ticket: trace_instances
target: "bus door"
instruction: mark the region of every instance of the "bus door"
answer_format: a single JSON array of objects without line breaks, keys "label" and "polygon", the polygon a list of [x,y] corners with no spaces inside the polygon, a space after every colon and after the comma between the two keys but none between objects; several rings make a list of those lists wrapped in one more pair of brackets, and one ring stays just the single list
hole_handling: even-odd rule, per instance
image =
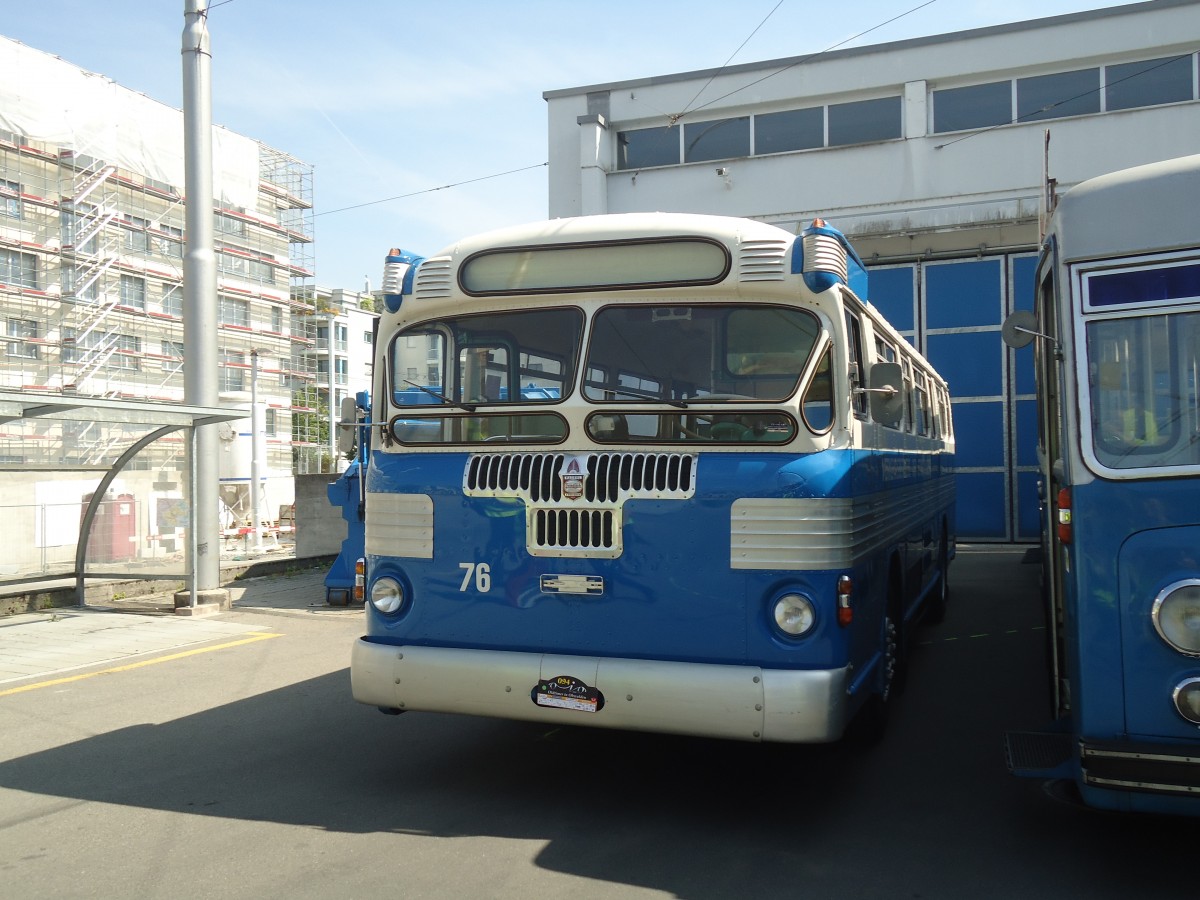
[{"label": "bus door", "polygon": [[1061,501],[1069,496],[1069,481],[1065,467],[1065,424],[1061,399],[1066,396],[1068,367],[1062,359],[1060,335],[1060,301],[1056,279],[1056,254],[1051,243],[1050,250],[1044,257],[1036,311],[1039,339],[1035,341],[1035,360],[1039,415],[1039,446],[1043,476],[1041,507],[1042,586],[1046,620],[1046,651],[1052,716],[1056,719],[1066,714],[1069,708],[1069,692],[1066,682],[1064,623],[1065,580],[1069,572],[1069,555],[1060,538],[1061,519],[1070,515],[1070,511],[1060,509]]}]

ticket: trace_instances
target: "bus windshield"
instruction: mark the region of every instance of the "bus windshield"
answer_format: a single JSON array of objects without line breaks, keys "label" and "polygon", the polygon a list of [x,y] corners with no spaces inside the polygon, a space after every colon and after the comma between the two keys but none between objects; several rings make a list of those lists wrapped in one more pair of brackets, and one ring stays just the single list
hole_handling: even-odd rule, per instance
[{"label": "bus windshield", "polygon": [[458,316],[426,321],[399,333],[392,346],[393,391],[397,403],[406,406],[433,406],[456,407],[469,411],[480,405],[555,403],[567,394],[573,381],[583,328],[583,312],[574,308],[553,308]]},{"label": "bus windshield", "polygon": [[822,329],[815,315],[807,311],[777,306],[709,305],[611,306],[596,313],[586,360],[583,396],[590,401],[627,403],[645,401],[679,404],[735,401],[781,401],[793,395]]},{"label": "bus windshield", "polygon": [[1097,461],[1106,468],[1119,469],[1200,465],[1200,312],[1109,319],[1087,323],[1087,336],[1092,434]]}]

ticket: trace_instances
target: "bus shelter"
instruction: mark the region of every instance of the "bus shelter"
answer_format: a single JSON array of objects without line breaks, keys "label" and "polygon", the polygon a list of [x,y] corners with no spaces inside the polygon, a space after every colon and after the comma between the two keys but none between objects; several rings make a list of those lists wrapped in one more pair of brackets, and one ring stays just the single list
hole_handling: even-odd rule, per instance
[{"label": "bus shelter", "polygon": [[178,403],[0,391],[0,587],[74,579],[78,604],[83,605],[86,579],[173,580],[185,587],[194,586],[197,535],[193,526],[195,501],[219,503],[219,497],[196,497],[195,438],[197,428],[248,417],[249,406],[196,407]]}]

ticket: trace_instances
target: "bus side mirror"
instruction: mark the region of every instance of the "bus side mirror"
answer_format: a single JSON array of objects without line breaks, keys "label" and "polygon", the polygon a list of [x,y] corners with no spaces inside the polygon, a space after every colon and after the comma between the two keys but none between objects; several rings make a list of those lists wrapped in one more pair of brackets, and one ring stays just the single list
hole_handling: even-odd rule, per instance
[{"label": "bus side mirror", "polygon": [[1037,330],[1037,320],[1035,314],[1028,310],[1017,310],[1008,316],[1002,326],[1001,336],[1004,343],[1012,349],[1020,349],[1029,345],[1035,337],[1046,337]]},{"label": "bus side mirror", "polygon": [[869,369],[869,386],[867,391],[869,395],[871,416],[877,422],[889,427],[896,427],[903,417],[904,403],[903,380],[902,368],[899,363],[889,362],[877,362]]},{"label": "bus side mirror", "polygon": [[355,397],[347,396],[341,400],[341,416],[337,428],[337,446],[339,453],[344,454],[352,453],[356,449],[358,437],[357,432],[357,423],[358,411]]}]

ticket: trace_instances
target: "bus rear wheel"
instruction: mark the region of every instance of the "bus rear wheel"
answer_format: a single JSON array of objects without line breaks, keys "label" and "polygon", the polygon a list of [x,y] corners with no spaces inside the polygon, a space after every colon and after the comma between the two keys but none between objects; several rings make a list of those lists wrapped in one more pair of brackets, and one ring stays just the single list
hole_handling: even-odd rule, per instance
[{"label": "bus rear wheel", "polygon": [[902,685],[901,653],[900,608],[899,597],[893,589],[889,600],[882,627],[882,643],[881,675],[878,690],[869,697],[847,730],[847,736],[852,743],[863,746],[869,746],[879,743],[885,735],[890,717],[894,696]]}]

